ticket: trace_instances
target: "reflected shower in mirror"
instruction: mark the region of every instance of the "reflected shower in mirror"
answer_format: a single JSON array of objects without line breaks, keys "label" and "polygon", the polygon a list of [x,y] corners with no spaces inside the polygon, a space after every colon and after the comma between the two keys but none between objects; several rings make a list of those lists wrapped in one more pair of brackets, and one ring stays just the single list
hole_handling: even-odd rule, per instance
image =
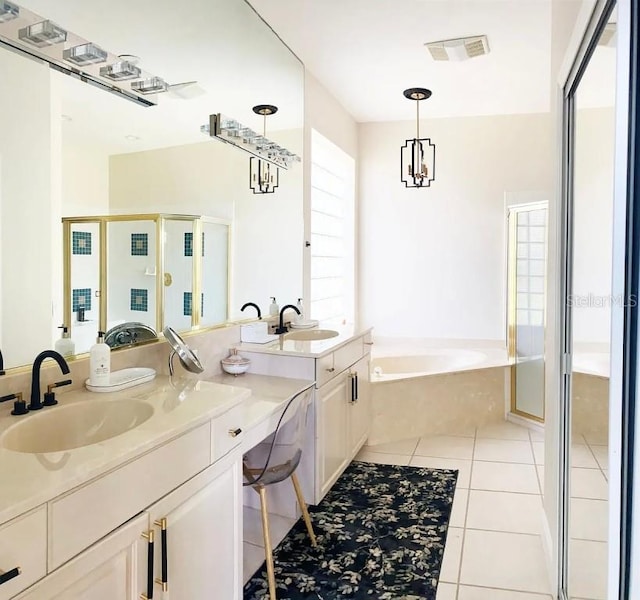
[{"label": "reflected shower in mirror", "polygon": [[613,302],[623,301],[612,297],[611,286],[613,197],[614,185],[615,88],[616,52],[614,44],[606,43],[615,24],[611,19],[589,62],[575,94],[575,133],[573,151],[573,178],[572,219],[573,239],[571,272],[571,294],[568,299],[572,323],[571,424],[570,471],[570,493],[568,526],[569,548],[568,560],[569,576],[569,597],[605,599],[607,595],[608,480],[609,378],[609,358],[611,307]]},{"label": "reflected shower in mirror", "polygon": [[[207,259],[202,269],[222,269],[228,288],[214,293],[228,295],[231,312],[224,315],[205,300],[203,315],[207,325],[244,317],[239,307],[250,299],[266,306],[269,296],[296,298],[301,295],[303,243],[302,164],[281,173],[278,190],[267,199],[254,196],[249,186],[249,155],[202,133],[200,127],[214,111],[230,115],[258,132],[264,119],[251,110],[258,103],[270,103],[280,107],[269,123],[269,138],[302,157],[303,146],[303,66],[246,2],[237,0],[187,0],[181,5],[180,26],[176,26],[175,7],[146,0],[134,3],[113,0],[108,11],[88,11],[81,0],[53,3],[46,0],[22,0],[25,7],[115,53],[136,55],[141,69],[161,75],[168,83],[197,82],[189,86],[177,86],[157,95],[157,105],[145,108],[62,74],[0,46],[0,75],[4,90],[0,98],[1,212],[0,255],[7,257],[17,248],[39,248],[40,253],[22,253],[20,268],[10,261],[3,263],[0,290],[0,341],[9,367],[27,364],[40,349],[52,346],[63,318],[62,285],[63,274],[61,217],[162,213],[207,215],[229,222],[231,233],[226,244],[226,261]],[[82,318],[93,320],[92,314],[74,311],[74,323],[81,329]],[[214,231],[210,242],[221,248],[225,241]],[[172,322],[187,329],[192,325],[188,318]],[[224,23],[213,36],[210,23]],[[125,320],[146,321],[126,315]]]}]

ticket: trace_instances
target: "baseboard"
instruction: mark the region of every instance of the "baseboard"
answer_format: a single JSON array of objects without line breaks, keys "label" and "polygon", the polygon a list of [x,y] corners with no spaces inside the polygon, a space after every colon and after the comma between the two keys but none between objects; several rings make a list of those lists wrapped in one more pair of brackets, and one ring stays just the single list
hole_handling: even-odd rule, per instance
[{"label": "baseboard", "polygon": [[513,423],[518,425],[523,426],[533,431],[535,431],[541,434],[544,434],[544,424],[532,420],[510,412],[506,416],[506,420]]}]

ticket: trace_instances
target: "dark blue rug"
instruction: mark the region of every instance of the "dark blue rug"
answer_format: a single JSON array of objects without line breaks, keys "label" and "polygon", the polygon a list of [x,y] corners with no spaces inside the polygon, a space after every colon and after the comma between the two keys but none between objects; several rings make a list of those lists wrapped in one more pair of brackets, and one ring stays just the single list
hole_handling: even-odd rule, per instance
[{"label": "dark blue rug", "polygon": [[[312,547],[303,520],[299,520],[274,552],[275,574],[278,600],[321,600],[361,599],[392,600],[404,599],[435,600],[436,593],[458,471],[353,462],[317,507],[308,507],[319,543],[317,548]],[[244,600],[269,598],[265,563],[244,586]]]}]

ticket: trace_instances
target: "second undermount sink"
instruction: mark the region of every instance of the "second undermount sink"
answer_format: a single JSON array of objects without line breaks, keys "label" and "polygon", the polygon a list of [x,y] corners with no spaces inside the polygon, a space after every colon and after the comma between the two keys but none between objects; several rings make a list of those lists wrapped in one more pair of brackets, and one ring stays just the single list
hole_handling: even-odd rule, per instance
[{"label": "second undermount sink", "polygon": [[101,442],[114,437],[132,429],[148,420],[153,414],[153,407],[143,402],[133,400],[95,401],[89,400],[63,406],[58,406],[45,409],[39,414],[31,414],[7,429],[0,439],[0,445],[9,450],[26,453],[45,453],[65,451]]},{"label": "second undermount sink", "polygon": [[286,339],[292,340],[307,341],[330,339],[339,335],[338,331],[323,329],[309,329],[307,330],[303,330],[293,331],[286,334]]}]

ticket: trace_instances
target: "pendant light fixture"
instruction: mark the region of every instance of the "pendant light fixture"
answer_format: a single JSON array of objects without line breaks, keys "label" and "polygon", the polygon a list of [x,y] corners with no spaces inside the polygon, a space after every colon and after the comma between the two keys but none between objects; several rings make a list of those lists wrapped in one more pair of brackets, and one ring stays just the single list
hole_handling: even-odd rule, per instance
[{"label": "pendant light fixture", "polygon": [[[273,193],[279,184],[279,168],[260,158],[252,156],[250,159],[250,187],[254,194]],[[265,146],[270,143],[266,136],[266,119],[277,112],[278,108],[273,105],[257,105],[252,108],[253,112],[263,116],[263,137],[256,140],[256,144]]]},{"label": "pendant light fixture", "polygon": [[416,101],[416,136],[412,139],[407,139],[401,149],[401,179],[406,187],[428,187],[435,178],[435,147],[430,138],[420,138],[420,119],[419,106],[421,101],[427,99],[432,95],[431,91],[425,88],[409,88],[403,92],[405,98]]}]

